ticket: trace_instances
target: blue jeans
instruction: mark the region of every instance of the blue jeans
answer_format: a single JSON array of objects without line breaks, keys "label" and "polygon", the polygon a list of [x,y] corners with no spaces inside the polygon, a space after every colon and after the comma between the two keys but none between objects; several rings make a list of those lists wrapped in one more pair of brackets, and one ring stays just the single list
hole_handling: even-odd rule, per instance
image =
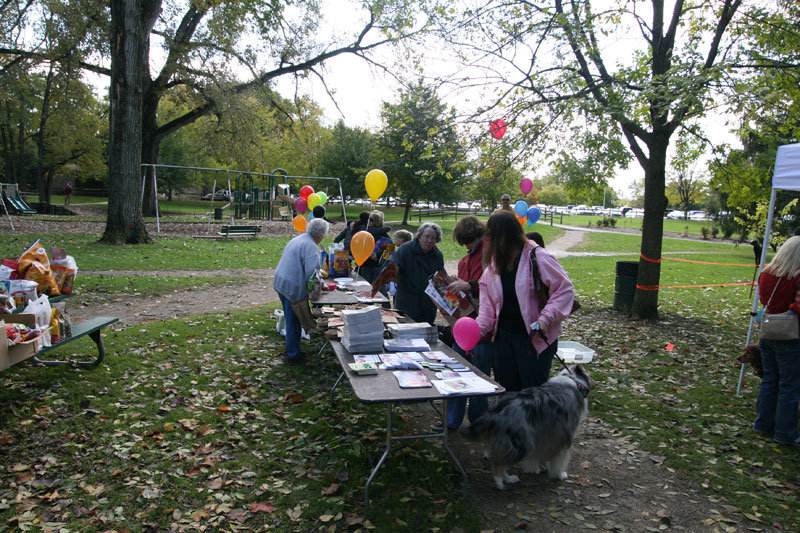
[{"label": "blue jeans", "polygon": [[[466,409],[470,423],[472,423],[488,409],[488,397],[484,396],[477,396],[473,397],[457,397],[447,401],[447,420],[448,428],[452,430],[458,429],[463,420]],[[452,348],[458,353],[463,356],[473,364],[485,374],[490,376],[494,362],[494,347],[492,343],[487,342],[476,345],[472,351],[473,356],[471,360],[461,348],[454,342]],[[467,410],[467,402],[469,399],[469,406]]]},{"label": "blue jeans", "polygon": [[290,358],[299,357],[300,353],[301,325],[291,306],[291,302],[283,295],[278,293],[284,312],[286,337],[285,335],[286,351],[286,356]]},{"label": "blue jeans", "polygon": [[494,343],[495,355],[495,380],[508,391],[518,391],[530,387],[543,385],[549,378],[553,357],[557,350],[557,339],[539,355],[530,355],[527,348],[528,334],[512,333],[498,328]]},{"label": "blue jeans", "polygon": [[800,439],[798,428],[798,402],[800,398],[800,341],[778,341],[762,340],[758,343],[762,351],[763,376],[760,387],[756,406],[757,414],[754,429],[763,433],[774,433],[774,439],[783,442],[789,442]]}]

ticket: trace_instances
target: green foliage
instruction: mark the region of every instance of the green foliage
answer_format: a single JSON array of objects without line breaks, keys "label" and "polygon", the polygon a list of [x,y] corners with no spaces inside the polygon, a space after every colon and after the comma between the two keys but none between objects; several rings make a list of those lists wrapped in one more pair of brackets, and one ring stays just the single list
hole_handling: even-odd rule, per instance
[{"label": "green foliage", "polygon": [[384,125],[379,137],[379,144],[383,169],[390,177],[386,194],[400,196],[407,205],[421,199],[445,203],[458,199],[458,188],[466,169],[466,157],[455,126],[455,111],[446,107],[440,100],[434,89],[426,86],[420,81],[401,94],[399,104],[384,102],[381,113]]},{"label": "green foliage", "polygon": [[376,166],[375,141],[372,135],[368,130],[360,128],[348,128],[341,119],[336,123],[327,140],[321,147],[318,157],[316,170],[319,175],[323,176],[340,178],[344,195],[355,198],[365,197],[365,191],[364,180],[367,172]]}]

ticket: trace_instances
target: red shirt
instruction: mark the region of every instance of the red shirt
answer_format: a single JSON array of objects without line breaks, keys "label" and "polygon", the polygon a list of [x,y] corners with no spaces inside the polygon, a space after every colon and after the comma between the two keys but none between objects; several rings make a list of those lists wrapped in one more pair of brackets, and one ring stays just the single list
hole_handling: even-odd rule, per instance
[{"label": "red shirt", "polygon": [[[458,278],[462,280],[470,283],[471,289],[470,293],[474,299],[479,297],[478,281],[482,275],[484,270],[483,263],[483,251],[486,240],[485,236],[476,244],[470,252],[459,261],[457,269]],[[479,340],[479,343],[491,342],[491,332]],[[476,317],[478,313],[477,309],[469,316]]]},{"label": "red shirt", "polygon": [[762,305],[766,307],[769,301],[769,308],[767,312],[772,314],[785,312],[790,309],[800,315],[800,307],[796,306],[795,301],[797,290],[800,283],[800,274],[790,278],[783,277],[779,278],[767,271],[762,271],[758,280],[759,299]]}]

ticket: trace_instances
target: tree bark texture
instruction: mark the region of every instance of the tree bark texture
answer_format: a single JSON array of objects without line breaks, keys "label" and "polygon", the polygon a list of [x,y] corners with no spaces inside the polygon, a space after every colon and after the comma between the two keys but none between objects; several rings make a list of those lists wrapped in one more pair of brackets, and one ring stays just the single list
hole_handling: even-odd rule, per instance
[{"label": "tree bark texture", "polygon": [[110,96],[109,191],[108,214],[106,228],[101,242],[116,244],[137,244],[153,242],[145,226],[141,208],[141,179],[142,119],[144,82],[149,78],[149,36],[160,7],[160,0],[111,0],[111,73]]},{"label": "tree bark texture", "polygon": [[46,175],[47,170],[44,165],[45,149],[45,144],[50,105],[50,99],[54,68],[51,62],[46,79],[44,95],[42,99],[39,128],[37,139],[37,153],[36,184],[38,195],[39,203],[45,205],[45,210],[49,212],[50,198],[49,184]]}]

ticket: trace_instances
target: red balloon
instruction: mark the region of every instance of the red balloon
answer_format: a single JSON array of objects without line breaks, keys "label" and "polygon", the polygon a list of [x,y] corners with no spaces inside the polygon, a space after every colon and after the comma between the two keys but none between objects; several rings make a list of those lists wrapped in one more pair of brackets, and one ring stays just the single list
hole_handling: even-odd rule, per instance
[{"label": "red balloon", "polygon": [[301,198],[302,198],[307,200],[309,195],[313,194],[314,193],[314,189],[310,186],[306,185],[301,188],[299,192]]},{"label": "red balloon", "polygon": [[505,134],[507,129],[506,123],[503,119],[498,119],[491,122],[490,127],[490,131],[493,137],[498,140],[502,138]]}]

